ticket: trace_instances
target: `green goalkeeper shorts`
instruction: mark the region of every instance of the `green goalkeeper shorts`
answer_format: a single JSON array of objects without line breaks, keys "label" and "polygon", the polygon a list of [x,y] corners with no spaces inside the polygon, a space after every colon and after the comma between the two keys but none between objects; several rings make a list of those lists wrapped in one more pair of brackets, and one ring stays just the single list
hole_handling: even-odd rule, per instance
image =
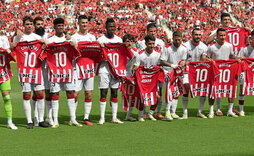
[{"label": "green goalkeeper shorts", "polygon": [[2,92],[5,91],[10,91],[11,89],[10,79],[0,84],[0,89]]}]

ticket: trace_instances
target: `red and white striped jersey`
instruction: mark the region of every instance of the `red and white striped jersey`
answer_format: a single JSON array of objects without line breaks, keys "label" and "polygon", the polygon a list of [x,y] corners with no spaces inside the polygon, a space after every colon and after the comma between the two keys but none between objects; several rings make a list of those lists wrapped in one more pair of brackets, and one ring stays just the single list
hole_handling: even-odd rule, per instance
[{"label": "red and white striped jersey", "polygon": [[115,76],[126,76],[126,67],[128,59],[132,59],[133,55],[133,53],[122,43],[107,43],[103,49],[103,53],[105,60],[107,60],[112,74]]},{"label": "red and white striped jersey", "polygon": [[101,63],[102,59],[102,49],[99,43],[100,42],[94,41],[93,42],[87,41],[82,41],[78,43],[78,49],[81,54],[81,58],[80,56],[76,61],[78,65],[78,78],[81,79],[86,79],[92,77],[94,77],[98,66]]},{"label": "red and white striped jersey", "polygon": [[42,67],[41,69],[42,63],[42,59],[41,61],[40,56],[42,53],[42,43],[39,41],[31,41],[33,42],[21,41],[23,42],[19,42],[17,46],[15,47],[13,51],[13,55],[16,55],[17,61],[18,70],[19,76],[19,82],[31,83],[40,84],[42,83]]},{"label": "red and white striped jersey", "polygon": [[140,92],[141,94],[141,100],[144,105],[144,106],[153,105],[157,104],[158,87],[158,83],[161,82],[161,83],[164,82],[165,78],[164,71],[158,66],[154,66],[149,68],[145,68],[144,65],[141,65],[135,72],[134,76]]},{"label": "red and white striped jersey", "polygon": [[214,86],[215,96],[216,94],[218,98],[222,97],[235,98],[237,89],[238,77],[242,71],[242,67],[238,64],[240,64],[238,60],[217,60],[215,59],[214,61],[220,72],[219,76],[217,78],[216,76],[216,81]]},{"label": "red and white striped jersey", "polygon": [[212,61],[194,61],[189,63],[189,79],[191,94],[192,97],[201,96],[212,97],[212,99],[214,95],[212,91],[212,87],[215,82],[216,75],[217,77],[219,73],[219,71],[217,67],[216,67]]},{"label": "red and white striped jersey", "polygon": [[246,95],[254,95],[254,59],[252,58],[246,58],[243,63],[244,64],[245,76],[243,87],[243,94]]},{"label": "red and white striped jersey", "polygon": [[13,57],[9,54],[8,53],[6,50],[7,49],[4,49],[0,48],[0,84],[10,79],[13,75],[11,71],[10,62],[11,61],[15,61]]},{"label": "red and white striped jersey", "polygon": [[180,96],[185,92],[183,84],[181,80],[180,81],[180,76],[183,76],[183,72],[182,69],[175,69],[173,70],[168,73],[167,74],[169,78],[169,81],[166,86],[166,90],[165,101],[167,104],[168,102],[174,100],[172,99],[176,99]]},{"label": "red and white striped jersey", "polygon": [[131,107],[139,107],[141,103],[141,99],[140,94],[138,87],[135,82],[133,78],[123,77],[122,78],[121,90],[123,95],[122,101],[123,109],[126,111],[128,111],[128,108]]},{"label": "red and white striped jersey", "polygon": [[49,81],[52,82],[71,82],[73,78],[73,71],[72,60],[77,58],[80,54],[74,47],[69,44],[69,42],[63,42],[61,43],[54,43],[48,44],[44,54],[43,53],[42,59],[44,59],[46,58],[48,66],[49,66]]}]

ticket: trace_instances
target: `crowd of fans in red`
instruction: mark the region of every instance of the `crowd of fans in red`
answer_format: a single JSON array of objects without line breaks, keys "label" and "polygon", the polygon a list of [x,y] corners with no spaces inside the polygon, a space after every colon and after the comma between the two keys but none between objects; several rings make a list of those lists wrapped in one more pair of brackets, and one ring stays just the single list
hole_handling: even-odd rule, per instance
[{"label": "crowd of fans in red", "polygon": [[[164,39],[172,37],[170,36],[167,37],[160,24],[166,24],[171,31],[179,30],[184,32],[184,39],[185,41],[190,39],[190,32],[195,27],[199,27],[203,30],[204,34],[202,39],[206,38],[211,30],[218,28],[220,15],[222,11],[230,12],[234,17],[244,24],[245,27],[253,28],[254,24],[254,9],[252,0],[245,0],[241,2],[237,1],[231,2],[225,2],[223,1],[215,5],[202,0],[189,0],[188,2],[175,0],[131,0],[127,1],[123,0],[74,0],[76,1],[68,0],[57,1],[49,0],[24,0],[20,1],[12,1],[9,3],[2,1],[0,3],[0,29],[5,29],[8,37],[12,36],[17,28],[22,29],[22,18],[26,15],[32,15],[32,17],[40,16],[45,19],[46,30],[50,33],[53,33],[53,20],[57,17],[62,17],[66,19],[66,30],[72,34],[76,29],[76,18],[81,14],[86,14],[89,18],[91,22],[89,29],[91,33],[98,37],[105,31],[105,19],[110,16],[114,18],[118,25],[117,35],[122,36],[126,33],[129,33],[137,37],[138,41],[142,39],[146,32],[146,26],[149,21],[155,21],[158,25],[158,37]],[[149,17],[144,11],[145,7],[153,13],[153,15]],[[164,40],[169,42],[169,40]]]}]

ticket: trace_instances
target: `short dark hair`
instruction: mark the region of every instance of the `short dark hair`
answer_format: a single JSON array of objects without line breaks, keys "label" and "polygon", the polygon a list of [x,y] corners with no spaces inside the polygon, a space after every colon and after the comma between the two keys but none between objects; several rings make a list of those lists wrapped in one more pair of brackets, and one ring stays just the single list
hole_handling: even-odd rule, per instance
[{"label": "short dark hair", "polygon": [[146,35],[144,39],[146,43],[147,42],[150,41],[148,40],[155,41],[156,40],[154,36],[150,35]]},{"label": "short dark hair", "polygon": [[78,18],[78,22],[79,22],[83,19],[87,19],[89,18],[85,15],[80,15]]},{"label": "short dark hair", "polygon": [[125,34],[122,38],[123,42],[124,42],[128,39],[134,41],[135,39],[133,35],[129,34]]},{"label": "short dark hair", "polygon": [[254,36],[254,30],[253,31],[252,29],[251,36]]},{"label": "short dark hair", "polygon": [[34,18],[33,22],[35,26],[36,22],[37,21],[44,21],[42,18],[38,16],[39,17]]},{"label": "short dark hair", "polygon": [[114,19],[112,18],[107,18],[106,23],[106,28],[108,24],[111,23],[115,23]]},{"label": "short dark hair", "polygon": [[58,24],[64,24],[64,19],[62,18],[56,18],[53,23],[54,23],[54,26]]},{"label": "short dark hair", "polygon": [[200,31],[202,29],[198,28],[194,28],[192,31],[192,35],[194,32],[195,31]]},{"label": "short dark hair", "polygon": [[218,32],[223,31],[225,32],[226,30],[223,28],[219,28],[219,30],[218,28],[216,32],[218,35]]},{"label": "short dark hair", "polygon": [[181,32],[177,30],[178,31],[173,32],[173,38],[176,37],[182,37],[182,32]]},{"label": "short dark hair", "polygon": [[156,27],[156,23],[151,23],[147,25],[147,30],[149,30],[149,29],[154,27],[155,29]]},{"label": "short dark hair", "polygon": [[230,17],[230,14],[226,13],[222,13],[221,15],[221,19],[222,21],[224,17]]},{"label": "short dark hair", "polygon": [[29,16],[25,16],[23,19],[23,25],[26,21],[33,22],[33,18]]}]

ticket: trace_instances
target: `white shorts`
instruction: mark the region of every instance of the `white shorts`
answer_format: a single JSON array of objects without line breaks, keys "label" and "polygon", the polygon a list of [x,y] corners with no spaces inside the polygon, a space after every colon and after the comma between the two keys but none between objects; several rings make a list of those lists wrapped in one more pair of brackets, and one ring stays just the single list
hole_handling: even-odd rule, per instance
[{"label": "white shorts", "polygon": [[73,91],[75,88],[75,84],[73,83],[74,81],[72,82],[60,82],[58,83],[50,82],[50,92],[52,93],[56,93],[62,91],[60,90],[67,91]]},{"label": "white shorts", "polygon": [[240,85],[243,85],[244,84],[245,76],[245,72],[242,72],[239,76],[238,82],[239,80]]},{"label": "white shorts", "polygon": [[84,79],[77,79],[75,83],[75,91],[81,91],[83,87],[85,91],[90,91],[94,89],[94,77],[90,77],[92,78]]},{"label": "white shorts", "polygon": [[189,78],[188,73],[184,73],[183,78],[182,76],[182,80],[183,84],[189,84]]},{"label": "white shorts", "polygon": [[26,92],[37,91],[44,90],[45,88],[43,82],[42,84],[28,83],[20,83],[20,84],[22,88],[22,92]]},{"label": "white shorts", "polygon": [[117,89],[119,86],[120,82],[119,80],[115,80],[114,76],[112,74],[108,73],[109,74],[103,73],[102,73],[98,75],[99,89],[105,89],[110,88]]}]

